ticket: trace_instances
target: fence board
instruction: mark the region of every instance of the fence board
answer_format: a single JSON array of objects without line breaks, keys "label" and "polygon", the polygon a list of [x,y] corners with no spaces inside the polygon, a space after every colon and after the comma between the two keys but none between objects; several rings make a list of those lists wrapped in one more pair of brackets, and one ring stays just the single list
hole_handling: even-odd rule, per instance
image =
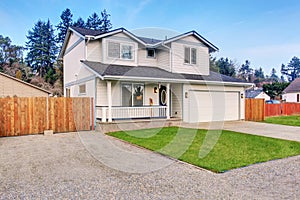
[{"label": "fence board", "polygon": [[43,133],[46,130],[52,130],[55,132],[65,132],[86,130],[90,130],[93,120],[91,117],[93,113],[93,99],[89,98],[66,98],[62,97],[58,98],[34,97],[14,97],[12,98],[8,97],[6,98],[0,98],[0,137],[7,136],[14,136]]},{"label": "fence board", "polygon": [[248,121],[263,121],[264,119],[265,113],[264,115],[265,104],[264,99],[246,99],[245,104],[245,120]]}]

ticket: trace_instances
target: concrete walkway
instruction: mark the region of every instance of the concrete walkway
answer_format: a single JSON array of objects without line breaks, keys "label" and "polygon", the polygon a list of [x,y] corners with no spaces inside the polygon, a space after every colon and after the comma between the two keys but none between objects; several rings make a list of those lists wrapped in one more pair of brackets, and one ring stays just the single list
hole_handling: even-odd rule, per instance
[{"label": "concrete walkway", "polygon": [[193,124],[189,124],[185,123],[181,125],[184,127],[190,128],[211,129],[220,129],[227,130],[244,133],[255,135],[270,137],[275,138],[300,142],[300,127],[289,126],[273,124],[263,123],[258,122],[240,121],[233,121],[231,122],[221,122],[205,123]]}]

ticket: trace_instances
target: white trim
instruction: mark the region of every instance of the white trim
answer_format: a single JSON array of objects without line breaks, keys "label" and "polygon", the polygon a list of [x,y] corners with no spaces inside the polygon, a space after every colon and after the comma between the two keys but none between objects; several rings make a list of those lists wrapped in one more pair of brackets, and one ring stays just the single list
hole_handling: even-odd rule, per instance
[{"label": "white trim", "polygon": [[211,85],[224,85],[229,86],[227,85],[240,86],[249,86],[247,87],[254,86],[254,84],[252,83],[229,82],[211,81],[199,80],[179,79],[160,78],[144,77],[136,77],[128,76],[124,77],[120,76],[104,76],[103,78],[106,80],[114,80],[133,81],[148,81],[153,82],[153,81],[157,82],[161,82],[168,83],[166,82],[173,83],[199,83]]}]

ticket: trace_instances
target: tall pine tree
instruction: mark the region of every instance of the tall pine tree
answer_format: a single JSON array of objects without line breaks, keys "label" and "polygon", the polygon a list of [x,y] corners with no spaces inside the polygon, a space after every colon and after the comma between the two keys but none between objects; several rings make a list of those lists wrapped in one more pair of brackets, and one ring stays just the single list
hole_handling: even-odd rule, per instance
[{"label": "tall pine tree", "polygon": [[33,29],[28,32],[26,45],[28,52],[26,59],[27,64],[43,79],[50,69],[53,70],[57,52],[59,51],[57,47],[53,28],[49,20],[46,23],[40,20],[34,25]]},{"label": "tall pine tree", "polygon": [[60,15],[61,20],[57,26],[56,27],[58,31],[57,38],[57,42],[58,42],[61,47],[64,41],[65,37],[65,36],[69,27],[70,26],[71,26],[73,22],[72,23],[72,18],[73,16],[70,9],[68,8],[62,12],[61,17]]},{"label": "tall pine tree", "polygon": [[102,22],[101,28],[100,30],[104,32],[108,32],[112,27],[112,25],[109,18],[110,16],[111,15],[107,13],[106,9],[105,9],[101,12]]},{"label": "tall pine tree", "polygon": [[86,25],[84,21],[81,17],[79,17],[76,22],[73,23],[73,26],[81,28],[86,28]]},{"label": "tall pine tree", "polygon": [[101,30],[102,21],[98,15],[96,15],[98,14],[94,12],[87,20],[86,24],[86,28],[96,30]]}]

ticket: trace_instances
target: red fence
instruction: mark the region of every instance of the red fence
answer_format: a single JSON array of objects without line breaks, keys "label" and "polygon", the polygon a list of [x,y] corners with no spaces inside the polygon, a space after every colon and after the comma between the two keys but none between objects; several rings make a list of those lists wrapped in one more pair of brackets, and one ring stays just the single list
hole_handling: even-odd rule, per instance
[{"label": "red fence", "polygon": [[246,99],[245,106],[245,120],[248,121],[264,121],[265,116],[266,117],[276,116],[287,115],[300,115],[300,103],[292,103],[272,104],[265,104],[265,103],[264,99]]},{"label": "red fence", "polygon": [[300,104],[298,103],[284,103],[280,104],[266,104],[265,107],[265,117],[273,116],[288,115],[293,115],[300,114]]}]

